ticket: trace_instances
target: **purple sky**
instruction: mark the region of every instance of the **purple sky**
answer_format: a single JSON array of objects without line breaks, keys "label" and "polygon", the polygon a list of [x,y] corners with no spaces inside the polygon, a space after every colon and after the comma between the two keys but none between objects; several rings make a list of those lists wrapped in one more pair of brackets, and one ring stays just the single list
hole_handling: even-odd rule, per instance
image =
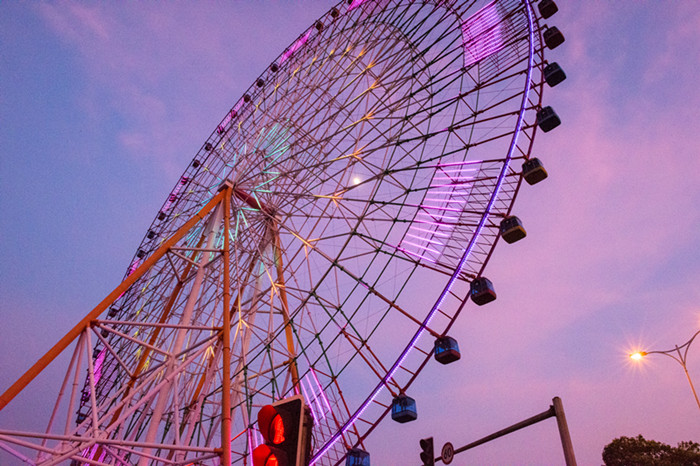
[{"label": "purple sky", "polygon": [[[636,347],[663,351],[686,341],[700,326],[700,143],[700,97],[697,74],[700,61],[700,9],[696,2],[618,2],[557,0],[561,11],[546,23],[558,26],[568,40],[547,57],[562,64],[569,78],[556,88],[545,90],[545,103],[554,107],[564,122],[553,133],[538,133],[535,151],[551,175],[544,183],[522,189],[514,210],[527,227],[528,238],[511,246],[500,241],[487,273],[496,285],[500,299],[486,307],[469,307],[452,330],[464,354],[461,362],[443,368],[430,363],[411,391],[418,401],[419,421],[402,426],[387,420],[368,441],[374,465],[418,464],[418,439],[433,435],[438,450],[445,441],[463,445],[547,409],[554,395],[563,400],[579,465],[600,464],[602,447],[615,437],[641,435],[671,444],[686,440],[700,441],[700,415],[680,366],[664,356],[650,357],[643,370],[631,365],[625,354]],[[0,389],[4,390],[117,284],[154,215],[201,143],[260,72],[314,20],[334,4],[327,1],[242,1],[149,3],[73,3],[0,2],[0,326]],[[551,420],[458,456],[453,464],[558,464],[563,462],[555,421]],[[41,429],[47,420],[47,399],[56,394],[63,357],[0,414],[0,428]],[[700,389],[700,345],[698,341],[689,353],[689,370]]]}]

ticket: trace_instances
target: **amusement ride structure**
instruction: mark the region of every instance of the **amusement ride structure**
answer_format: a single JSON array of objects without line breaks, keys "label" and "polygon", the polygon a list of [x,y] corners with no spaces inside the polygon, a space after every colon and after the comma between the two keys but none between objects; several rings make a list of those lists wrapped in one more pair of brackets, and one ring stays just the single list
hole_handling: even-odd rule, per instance
[{"label": "amusement ride structure", "polygon": [[560,123],[555,111],[542,105],[543,84],[555,85],[566,77],[557,63],[547,63],[543,53],[564,41],[561,32],[542,23],[556,10],[555,2],[427,0],[350,0],[337,4],[303,32],[251,85],[209,135],[164,202],[141,242],[121,284],[1,396],[0,410],[64,350],[71,357],[46,429],[38,434],[0,429],[0,446],[26,464],[155,465],[272,464],[271,456],[253,461],[253,450],[270,441],[257,420],[262,407],[299,399],[302,419],[298,433],[306,453],[286,464],[370,464],[364,440],[388,414],[399,423],[414,420],[416,411],[409,389],[425,365],[434,360],[446,364],[460,358],[457,341],[448,332],[466,305],[486,303],[496,298],[494,287],[483,272],[499,238],[511,243],[526,235],[521,221],[510,212],[523,180],[532,185],[548,175],[532,151],[536,130],[548,131]]}]

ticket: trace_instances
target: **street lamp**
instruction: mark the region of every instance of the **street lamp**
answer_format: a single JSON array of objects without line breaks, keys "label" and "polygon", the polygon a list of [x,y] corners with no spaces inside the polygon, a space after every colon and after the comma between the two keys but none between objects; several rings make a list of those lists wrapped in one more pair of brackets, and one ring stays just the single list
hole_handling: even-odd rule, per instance
[{"label": "street lamp", "polygon": [[687,354],[690,346],[696,337],[700,334],[700,330],[698,330],[687,342],[680,346],[676,345],[674,349],[663,351],[638,351],[630,354],[629,357],[634,360],[639,361],[648,355],[653,354],[663,354],[673,359],[679,363],[683,369],[699,409],[700,409],[700,401],[688,372],[686,362]]}]

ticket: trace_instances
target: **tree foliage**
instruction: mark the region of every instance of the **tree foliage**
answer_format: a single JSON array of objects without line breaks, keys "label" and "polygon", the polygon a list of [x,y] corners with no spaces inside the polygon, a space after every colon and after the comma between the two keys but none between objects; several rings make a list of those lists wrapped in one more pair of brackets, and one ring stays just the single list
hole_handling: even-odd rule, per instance
[{"label": "tree foliage", "polygon": [[617,438],[603,448],[602,458],[606,466],[700,466],[700,444],[691,441],[681,442],[675,447],[659,442],[645,439],[641,434],[635,438],[625,437]]}]

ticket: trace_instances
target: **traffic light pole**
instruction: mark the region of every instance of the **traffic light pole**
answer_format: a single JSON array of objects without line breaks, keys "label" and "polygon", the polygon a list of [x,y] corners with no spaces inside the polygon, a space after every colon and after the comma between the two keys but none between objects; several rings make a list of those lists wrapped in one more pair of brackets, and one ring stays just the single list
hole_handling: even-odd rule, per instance
[{"label": "traffic light pole", "polygon": [[[570,436],[565,416],[561,399],[559,397],[555,397],[552,404],[548,410],[485,437],[462,447],[455,449],[453,454],[457,454],[496,439],[552,417],[556,417],[564,454],[566,466],[576,466],[576,462],[573,449],[573,445]],[[444,461],[442,457],[437,457],[434,462]],[[445,463],[449,464],[451,459]]]}]

